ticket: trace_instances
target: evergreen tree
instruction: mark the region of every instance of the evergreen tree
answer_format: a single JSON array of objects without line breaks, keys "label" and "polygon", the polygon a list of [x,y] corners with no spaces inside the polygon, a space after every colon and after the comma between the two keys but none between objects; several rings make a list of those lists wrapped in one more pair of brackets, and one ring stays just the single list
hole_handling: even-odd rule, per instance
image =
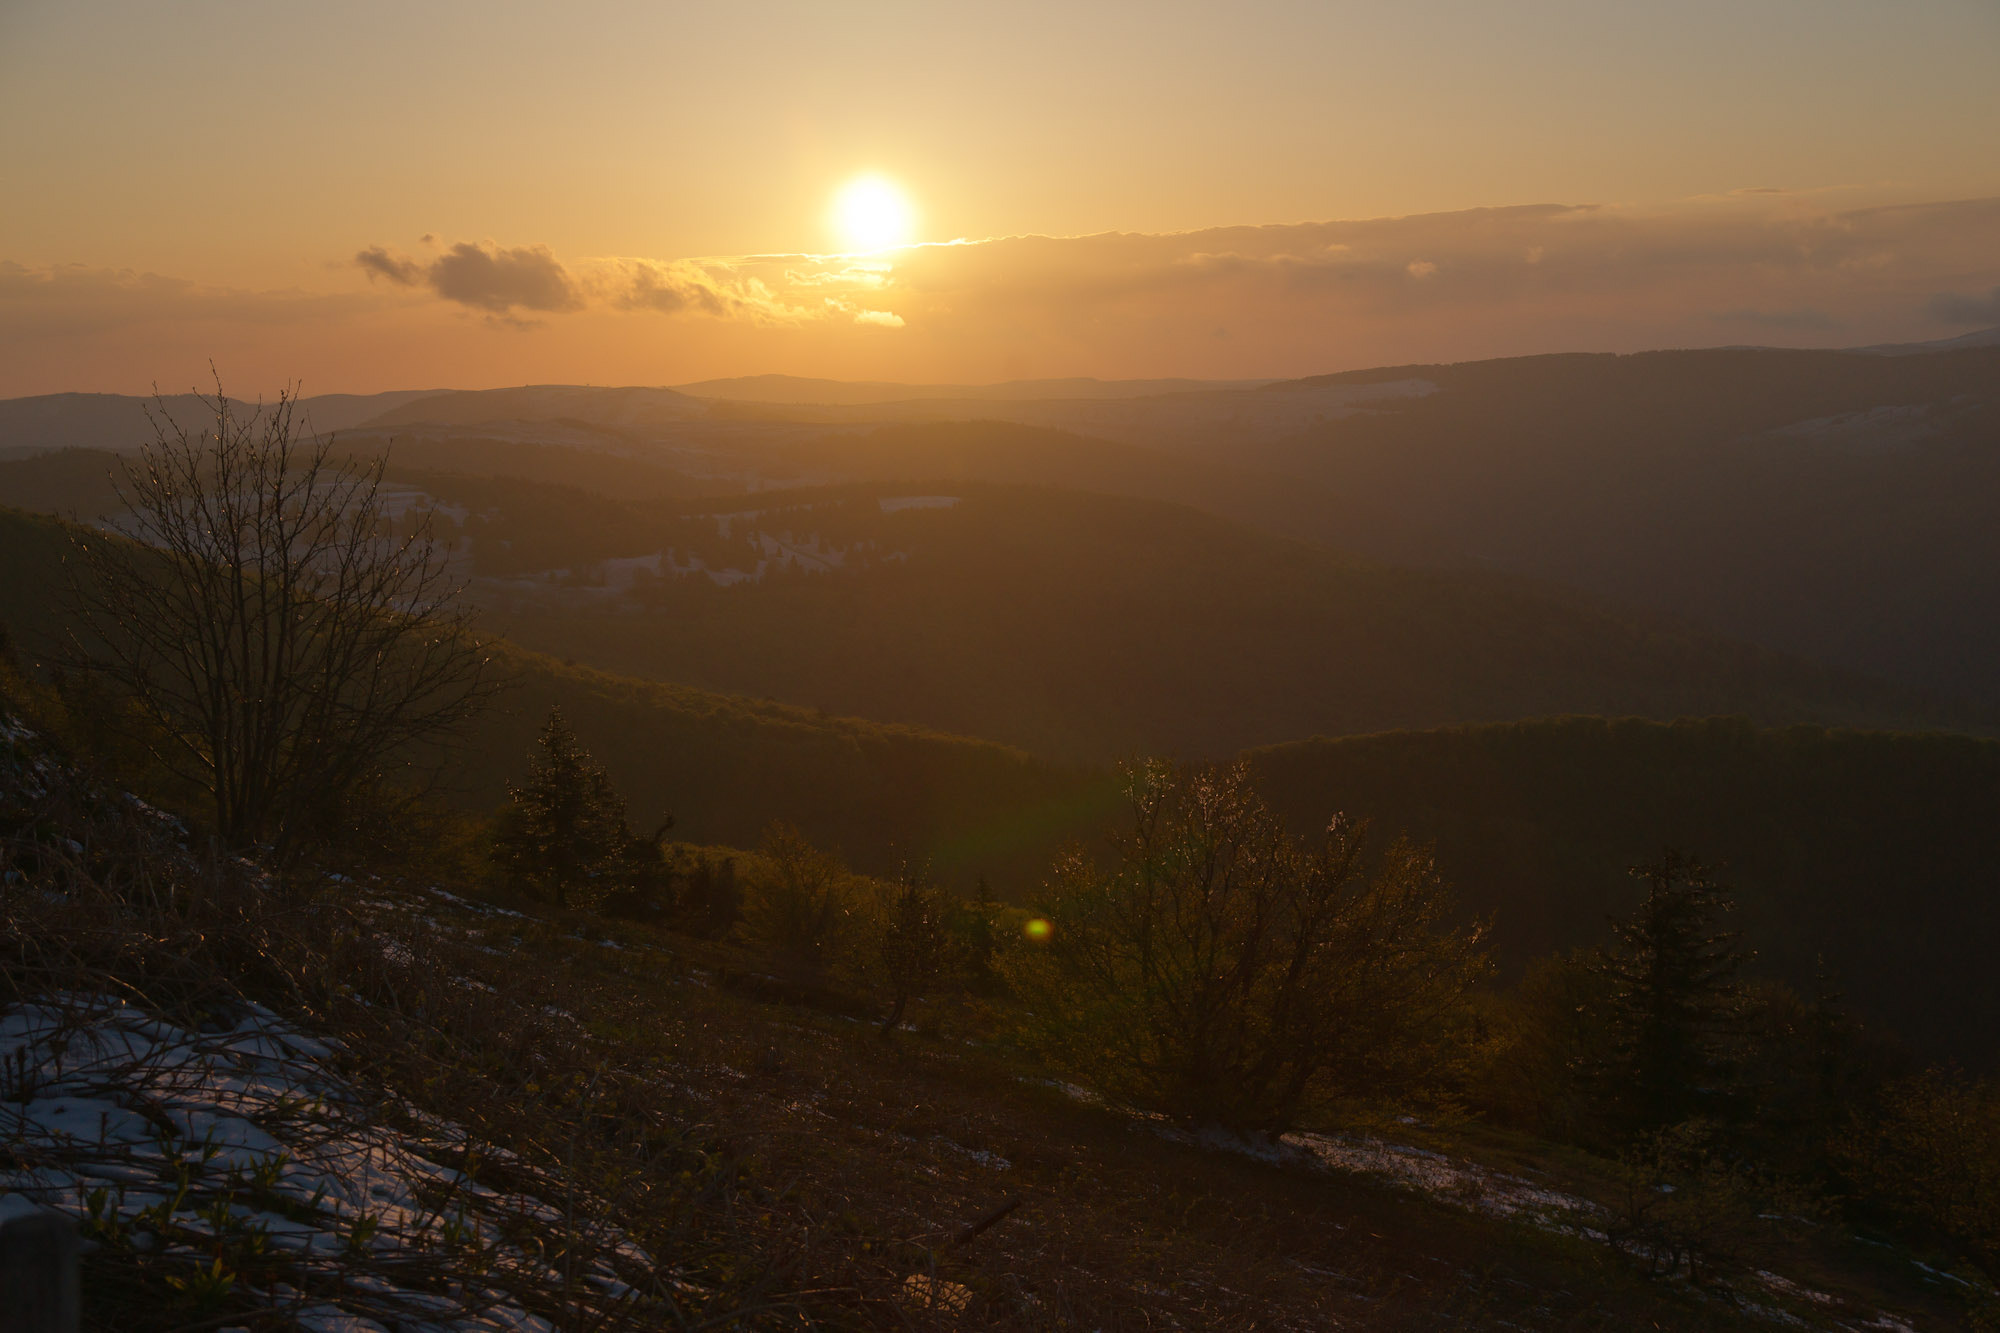
[{"label": "evergreen tree", "polygon": [[923,998],[942,980],[951,966],[953,941],[947,923],[947,905],[944,895],[922,878],[907,871],[900,877],[886,913],[879,942],[881,965],[888,984],[892,1005],[882,1028],[883,1037],[890,1037],[903,1019],[910,1000]]},{"label": "evergreen tree", "polygon": [[623,884],[633,842],[627,823],[625,806],[606,771],[582,748],[556,708],[552,708],[538,741],[526,781],[510,788],[511,802],[501,815],[495,841],[495,861],[513,885],[564,908],[592,906]]},{"label": "evergreen tree", "polygon": [[1633,919],[1613,923],[1614,944],[1600,963],[1608,983],[1611,1048],[1607,1084],[1608,1099],[1630,1130],[1647,1130],[1722,1110],[1731,1074],[1728,1044],[1739,1023],[1744,995],[1736,976],[1747,957],[1738,947],[1736,935],[1720,929],[1719,919],[1734,906],[1728,894],[1699,863],[1669,848],[1653,860],[1632,868],[1632,876],[1648,881],[1649,893]]}]

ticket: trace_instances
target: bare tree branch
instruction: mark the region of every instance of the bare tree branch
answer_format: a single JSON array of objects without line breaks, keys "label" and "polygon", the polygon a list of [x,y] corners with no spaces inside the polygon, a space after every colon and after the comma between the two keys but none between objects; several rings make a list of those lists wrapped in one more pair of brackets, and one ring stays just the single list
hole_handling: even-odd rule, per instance
[{"label": "bare tree branch", "polygon": [[69,585],[75,658],[130,699],[149,728],[148,745],[165,768],[211,794],[217,834],[232,847],[265,842],[283,859],[324,828],[393,756],[455,730],[489,699],[496,686],[487,650],[472,629],[443,548],[431,540],[427,517],[398,539],[382,508],[386,455],[366,463],[334,457],[332,436],[314,437],[289,386],[272,406],[242,415],[217,380],[204,429],[191,430],[172,419],[162,398],[148,414],[155,436],[115,480],[125,540],[96,532],[76,536]]}]

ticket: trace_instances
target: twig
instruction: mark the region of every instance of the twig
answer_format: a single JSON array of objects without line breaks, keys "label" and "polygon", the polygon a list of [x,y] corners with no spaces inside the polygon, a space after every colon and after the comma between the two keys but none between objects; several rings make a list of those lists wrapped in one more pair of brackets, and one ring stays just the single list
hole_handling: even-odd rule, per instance
[{"label": "twig", "polygon": [[952,1243],[956,1246],[962,1246],[969,1243],[981,1234],[1007,1217],[1021,1205],[1023,1200],[1018,1196],[1010,1199],[959,1233]]}]

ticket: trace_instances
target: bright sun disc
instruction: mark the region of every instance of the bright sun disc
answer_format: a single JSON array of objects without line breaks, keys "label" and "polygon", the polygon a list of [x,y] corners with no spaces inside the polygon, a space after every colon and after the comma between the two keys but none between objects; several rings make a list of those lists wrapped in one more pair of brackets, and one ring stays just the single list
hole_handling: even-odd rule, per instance
[{"label": "bright sun disc", "polygon": [[835,198],[834,222],[843,244],[853,251],[869,252],[908,244],[913,237],[914,212],[908,199],[895,184],[879,176],[868,176],[854,180],[843,187]]}]

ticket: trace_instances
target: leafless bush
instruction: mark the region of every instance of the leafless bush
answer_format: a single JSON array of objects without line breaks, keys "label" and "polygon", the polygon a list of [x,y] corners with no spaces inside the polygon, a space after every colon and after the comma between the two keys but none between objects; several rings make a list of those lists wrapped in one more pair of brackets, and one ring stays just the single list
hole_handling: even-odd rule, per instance
[{"label": "leafless bush", "polygon": [[1047,942],[1012,951],[1009,976],[1034,1013],[1027,1036],[1093,1086],[1141,1106],[1246,1130],[1282,1130],[1311,1098],[1328,1095],[1387,1099],[1405,1093],[1436,1071],[1458,1049],[1467,992],[1486,967],[1478,930],[1456,926],[1446,891],[1424,850],[1395,843],[1372,874],[1364,867],[1362,829],[1337,817],[1313,843],[1295,842],[1253,790],[1244,767],[1177,767],[1157,762],[1131,773],[1131,827],[1117,842],[1118,863],[1107,872],[1080,852],[1059,865],[1049,887]]},{"label": "leafless bush", "polygon": [[91,531],[76,538],[68,592],[76,622],[71,654],[140,711],[145,741],[158,763],[210,796],[216,833],[232,848],[267,842],[278,860],[288,861],[394,758],[451,732],[491,694],[487,657],[456,600],[459,588],[424,522],[397,538],[385,518],[381,489],[387,457],[363,465],[333,453],[331,437],[313,437],[288,391],[270,408],[243,419],[217,382],[210,427],[190,431],[158,408],[152,439],[118,481],[121,537]]}]

